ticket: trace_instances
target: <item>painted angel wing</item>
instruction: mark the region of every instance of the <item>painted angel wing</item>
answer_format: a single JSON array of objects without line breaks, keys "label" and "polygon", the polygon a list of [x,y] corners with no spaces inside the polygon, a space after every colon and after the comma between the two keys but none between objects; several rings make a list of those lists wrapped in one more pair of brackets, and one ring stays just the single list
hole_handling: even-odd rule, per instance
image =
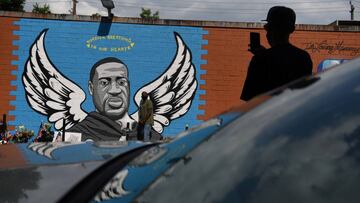
[{"label": "painted angel wing", "polygon": [[48,117],[49,122],[55,123],[55,129],[60,130],[63,126],[63,119],[65,119],[65,123],[66,129],[68,129],[85,118],[88,114],[81,109],[81,105],[85,98],[85,94],[81,88],[60,73],[48,58],[44,45],[44,40],[47,30],[46,28],[39,35],[30,49],[30,55],[25,65],[24,72],[22,77],[28,103],[36,111]]},{"label": "painted angel wing", "polygon": [[[177,53],[167,70],[158,78],[139,89],[135,95],[134,99],[137,106],[140,106],[141,94],[144,90],[148,93],[153,103],[154,113],[154,124],[153,128],[158,132],[162,134],[164,126],[168,126],[172,120],[176,119],[184,115],[188,111],[190,107],[197,88],[197,84],[195,68],[192,59],[191,52],[178,33],[174,32],[177,44]],[[138,116],[138,112],[137,112],[130,116],[137,120]]]}]

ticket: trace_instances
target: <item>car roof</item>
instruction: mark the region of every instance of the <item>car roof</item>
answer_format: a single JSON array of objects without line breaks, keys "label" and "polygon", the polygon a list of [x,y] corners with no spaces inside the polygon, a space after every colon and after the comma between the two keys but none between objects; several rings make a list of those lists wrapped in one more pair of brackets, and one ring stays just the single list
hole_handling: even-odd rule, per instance
[{"label": "car roof", "polygon": [[187,155],[193,160],[186,162],[179,162],[155,181],[136,201],[143,202],[273,202],[360,202],[356,189],[360,186],[360,177],[358,171],[360,167],[359,157],[360,149],[360,57],[321,74],[308,77],[258,97],[271,97],[218,131],[205,142]]}]

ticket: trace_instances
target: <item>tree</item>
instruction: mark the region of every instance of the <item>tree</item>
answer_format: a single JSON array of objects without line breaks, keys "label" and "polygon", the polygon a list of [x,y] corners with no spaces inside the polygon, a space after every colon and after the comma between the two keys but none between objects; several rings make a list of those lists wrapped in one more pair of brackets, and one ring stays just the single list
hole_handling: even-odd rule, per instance
[{"label": "tree", "polygon": [[95,13],[91,15],[92,17],[96,18],[100,18],[101,16],[101,14],[97,13]]},{"label": "tree", "polygon": [[153,15],[151,9],[140,8],[142,9],[141,15],[140,13],[140,17],[143,19],[150,20],[156,20],[160,18],[159,13],[159,11],[156,11]]},{"label": "tree", "polygon": [[33,9],[32,11],[33,13],[46,14],[51,14],[51,12],[50,5],[46,4],[45,4],[42,6],[37,3],[33,5]]},{"label": "tree", "polygon": [[24,8],[25,0],[0,0],[0,10],[11,11],[19,11],[24,12]]}]

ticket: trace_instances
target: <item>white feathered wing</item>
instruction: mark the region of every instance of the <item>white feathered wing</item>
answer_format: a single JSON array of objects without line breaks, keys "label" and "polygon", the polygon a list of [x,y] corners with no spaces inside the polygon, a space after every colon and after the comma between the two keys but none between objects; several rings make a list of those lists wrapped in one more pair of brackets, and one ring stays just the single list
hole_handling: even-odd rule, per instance
[{"label": "white feathered wing", "polygon": [[48,29],[44,29],[39,35],[37,39],[31,47],[30,51],[30,55],[25,65],[25,70],[22,77],[25,89],[27,101],[34,110],[44,115],[48,116],[48,120],[53,123],[55,123],[55,128],[58,130],[62,129],[63,125],[63,119],[65,119],[65,128],[68,129],[77,123],[81,121],[87,116],[86,112],[82,110],[81,105],[85,98],[85,92],[73,82],[60,73],[48,58],[44,45],[44,38]]},{"label": "white feathered wing", "polygon": [[[174,32],[177,44],[177,50],[176,55],[167,70],[158,78],[139,89],[134,97],[135,102],[138,107],[140,106],[141,94],[145,90],[148,94],[153,103],[154,113],[154,125],[153,127],[157,132],[162,133],[164,127],[169,125],[171,121],[182,116],[188,112],[195,94],[197,87],[196,73],[194,65],[192,62],[192,56],[190,51],[178,33]],[[132,119],[138,120],[138,112],[131,115]]]}]

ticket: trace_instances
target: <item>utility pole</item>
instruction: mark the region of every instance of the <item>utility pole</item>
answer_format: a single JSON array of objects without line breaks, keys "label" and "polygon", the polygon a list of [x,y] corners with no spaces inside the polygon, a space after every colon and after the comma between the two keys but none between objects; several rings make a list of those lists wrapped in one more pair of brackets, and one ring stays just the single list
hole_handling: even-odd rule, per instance
[{"label": "utility pole", "polygon": [[355,8],[353,4],[352,5],[352,1],[349,1],[350,5],[350,11],[349,11],[351,15],[351,20],[354,20],[354,14]]},{"label": "utility pole", "polygon": [[76,4],[79,2],[76,0],[71,0],[73,1],[72,14],[72,15],[76,15],[77,11],[76,13]]}]

